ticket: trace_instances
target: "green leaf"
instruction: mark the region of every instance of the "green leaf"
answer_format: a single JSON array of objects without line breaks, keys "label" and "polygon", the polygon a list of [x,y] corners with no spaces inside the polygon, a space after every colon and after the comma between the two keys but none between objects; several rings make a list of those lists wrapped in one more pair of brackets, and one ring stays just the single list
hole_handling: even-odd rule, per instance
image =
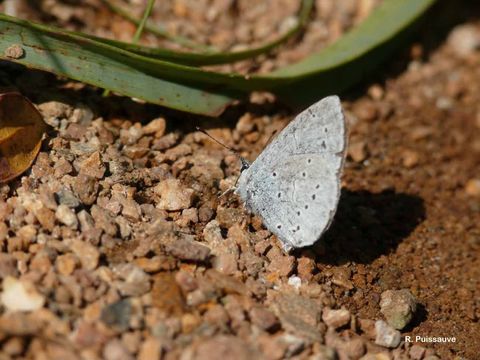
[{"label": "green leaf", "polygon": [[[0,15],[0,58],[22,64],[32,68],[43,70],[106,89],[124,95],[141,99],[153,103],[184,111],[215,116],[221,113],[230,102],[245,94],[229,91],[201,82],[195,85],[176,80],[175,77],[188,78],[188,80],[198,79],[208,74],[197,68],[192,68],[194,74],[190,79],[188,73],[184,73],[182,67],[174,64],[150,59],[86,38],[46,26],[32,23],[4,15]],[[17,58],[9,56],[9,49],[19,46],[23,49],[23,55]]]},{"label": "green leaf", "polygon": [[[297,63],[278,70],[267,76],[273,79],[292,80],[287,86],[281,85],[277,86],[273,91],[291,104],[303,106],[329,94],[338,93],[367,78],[378,65],[391,56],[395,49],[402,45],[408,37],[416,28],[417,21],[437,0],[384,0],[367,19],[342,37],[336,42],[321,51],[311,55]],[[296,87],[299,91],[290,91]]]},{"label": "green leaf", "polygon": [[[415,22],[436,0],[384,0],[382,4],[362,23],[329,47],[297,63],[265,75],[245,76],[233,73],[223,74],[143,56],[87,37],[24,21],[0,14],[0,58],[16,62],[30,67],[48,71],[122,94],[183,111],[214,116],[219,114],[228,104],[254,90],[268,90],[278,94],[295,104],[309,103],[328,93],[337,93],[359,81],[398,46],[400,37],[410,30]],[[24,48],[24,56],[19,58],[7,57],[5,50],[14,43]]]}]

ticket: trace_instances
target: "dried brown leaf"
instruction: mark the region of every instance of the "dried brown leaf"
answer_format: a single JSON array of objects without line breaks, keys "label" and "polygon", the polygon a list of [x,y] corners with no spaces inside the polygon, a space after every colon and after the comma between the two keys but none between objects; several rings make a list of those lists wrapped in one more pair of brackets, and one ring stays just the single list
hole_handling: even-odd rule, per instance
[{"label": "dried brown leaf", "polygon": [[41,115],[32,103],[26,98],[18,93],[6,93],[0,95],[0,183],[8,181],[18,176],[30,167],[34,160],[40,149],[42,137],[46,129],[46,125],[43,120]]}]

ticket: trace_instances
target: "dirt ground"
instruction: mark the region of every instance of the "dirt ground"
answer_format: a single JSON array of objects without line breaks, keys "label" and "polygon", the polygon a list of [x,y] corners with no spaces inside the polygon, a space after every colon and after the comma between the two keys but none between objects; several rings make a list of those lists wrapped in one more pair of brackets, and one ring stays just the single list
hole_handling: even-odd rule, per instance
[{"label": "dirt ground", "polygon": [[[253,161],[275,130],[281,130],[295,114],[270,95],[253,93],[249,101],[230,108],[218,119],[201,118],[115,96],[102,97],[102,90],[3,63],[0,68],[1,86],[18,89],[36,103],[51,128],[34,166],[18,180],[0,186],[0,276],[3,280],[0,317],[1,359],[20,358],[51,359],[283,359],[480,359],[480,5],[467,0],[455,2],[442,1],[432,10],[411,43],[362,84],[341,96],[349,127],[349,146],[340,204],[332,226],[319,244],[284,255],[276,238],[263,228],[260,218],[246,212],[237,196],[218,196],[234,183],[240,169],[236,157],[195,130],[197,124]],[[284,20],[295,13],[299,1],[253,1],[180,0],[158,2],[153,17],[174,32],[223,49],[259,43],[277,35]],[[270,55],[224,68],[247,72],[266,71],[293,61],[326,45],[367,15],[378,1],[316,1],[316,11],[304,35]],[[22,3],[18,16],[130,41],[135,28],[94,0],[80,2],[43,0],[30,7]],[[408,289],[417,301],[413,318],[401,332],[401,343],[391,348],[379,344],[375,321],[385,319],[381,303],[386,291]],[[408,342],[405,337],[456,337],[454,343]],[[143,42],[176,47],[148,36]],[[139,12],[138,0],[122,3]]]}]

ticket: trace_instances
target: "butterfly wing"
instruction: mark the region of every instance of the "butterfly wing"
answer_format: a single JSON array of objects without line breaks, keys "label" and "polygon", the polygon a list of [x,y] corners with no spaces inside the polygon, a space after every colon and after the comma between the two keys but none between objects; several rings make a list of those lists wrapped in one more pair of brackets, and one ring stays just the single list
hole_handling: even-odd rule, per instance
[{"label": "butterfly wing", "polygon": [[313,244],[329,226],[335,212],[340,194],[340,175],[343,164],[346,141],[345,123],[339,98],[332,95],[316,103],[297,116],[261,154],[250,167],[241,174],[236,192],[241,196],[248,208],[262,218],[266,227],[280,239],[287,250]]}]

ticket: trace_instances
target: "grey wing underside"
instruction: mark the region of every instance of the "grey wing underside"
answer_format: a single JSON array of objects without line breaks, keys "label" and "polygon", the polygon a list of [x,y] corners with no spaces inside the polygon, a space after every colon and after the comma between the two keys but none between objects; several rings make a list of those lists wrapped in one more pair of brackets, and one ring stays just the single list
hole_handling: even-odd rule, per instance
[{"label": "grey wing underside", "polygon": [[312,245],[328,227],[334,215],[340,194],[340,173],[343,165],[345,146],[345,124],[338,97],[330,97],[320,101],[296,117],[264,151],[250,167],[240,175],[237,191],[251,211],[261,216],[266,227],[281,240],[286,250]]}]

